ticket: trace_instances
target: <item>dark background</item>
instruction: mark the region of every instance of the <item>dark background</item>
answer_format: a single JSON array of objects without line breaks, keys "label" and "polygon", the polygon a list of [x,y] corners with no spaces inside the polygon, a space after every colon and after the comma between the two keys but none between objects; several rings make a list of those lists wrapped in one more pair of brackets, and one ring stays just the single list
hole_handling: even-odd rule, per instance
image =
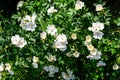
[{"label": "dark background", "polygon": [[[21,0],[13,0],[15,1],[11,0],[0,0],[0,12],[2,10],[1,14],[5,17],[8,18],[14,13],[16,13],[16,9],[17,3]],[[114,17],[115,16],[117,17],[120,16],[120,0],[101,0],[104,2],[105,1],[107,3],[106,6],[109,7]],[[90,1],[86,0],[82,0],[86,3],[87,6],[92,7],[94,6],[92,5],[91,4],[91,3],[95,3],[99,0],[90,0],[92,1],[88,0]]]}]

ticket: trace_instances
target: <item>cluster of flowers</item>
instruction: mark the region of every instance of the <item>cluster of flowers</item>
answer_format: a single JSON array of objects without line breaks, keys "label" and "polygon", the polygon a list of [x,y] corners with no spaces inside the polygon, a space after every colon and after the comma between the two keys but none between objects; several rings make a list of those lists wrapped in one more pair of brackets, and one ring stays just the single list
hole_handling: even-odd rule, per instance
[{"label": "cluster of flowers", "polygon": [[[68,43],[66,35],[62,33],[63,34],[58,34],[57,32],[57,28],[52,24],[47,26],[47,30],[42,32],[40,35],[40,38],[43,40],[45,40],[47,36],[47,34],[54,36],[56,39],[54,41],[54,46],[57,50],[58,49],[62,51],[65,51],[67,49],[67,45]],[[36,16],[37,18],[36,14],[34,14],[31,16],[27,15],[23,18],[21,20],[20,27],[22,27],[22,29],[29,31],[35,31],[35,29],[37,26],[35,22]],[[86,57],[91,59],[95,59],[97,60],[101,58],[101,52],[99,51],[91,44],[92,38],[91,36],[86,36],[85,46],[87,46],[87,47],[90,52],[90,54]],[[92,23],[92,27],[89,27],[88,30],[93,32],[93,38],[97,39],[101,39],[104,34],[100,31],[104,29],[104,24],[100,22],[94,22],[96,23]],[[25,38],[22,38],[18,35],[14,35],[16,36],[12,36],[11,41],[12,43],[18,47],[22,48],[23,47],[28,43],[23,39]],[[48,72],[49,77],[54,77],[54,74],[58,72],[59,69],[53,65],[48,65],[50,66],[44,66],[44,70]],[[74,76],[72,71],[68,69],[67,68],[67,73],[63,72],[61,73],[62,77],[66,80],[71,80],[75,79],[75,76]],[[75,5],[75,9],[78,10],[82,9],[84,6],[84,2],[78,0]],[[33,62],[32,64],[34,68],[38,68],[38,64],[39,58],[35,56],[33,56]],[[59,11],[53,7],[55,6],[52,6],[48,8],[47,13],[49,15],[50,15],[54,13]],[[46,57],[49,62],[56,61],[56,56],[51,54],[47,56]],[[68,53],[65,54],[69,57],[73,56],[75,57],[79,57],[80,53],[76,51],[72,54],[68,52]],[[96,11],[102,11],[103,9],[103,8],[102,4],[97,4],[96,7]],[[100,66],[106,66],[106,64],[104,62],[100,61],[97,64],[98,68]],[[17,10],[19,10],[20,6],[21,8],[23,4],[23,1],[22,1],[20,2],[19,2],[17,6]],[[77,35],[76,34],[72,34],[71,37],[74,41],[77,37]],[[119,68],[117,64],[116,63],[113,67],[114,70],[117,70]],[[3,67],[1,67],[2,66],[4,65],[2,64],[0,65],[0,71],[3,71]],[[11,68],[10,66],[9,71]],[[48,0],[50,1],[52,0]]]},{"label": "cluster of flowers", "polygon": [[92,39],[92,37],[90,36],[86,36],[85,46],[87,46],[87,47],[90,52],[90,54],[86,57],[92,59],[96,59],[97,60],[101,58],[101,52],[99,51],[95,48],[94,47],[91,43]]},{"label": "cluster of flowers", "polygon": [[48,65],[50,66],[44,66],[44,70],[48,72],[50,73],[48,73],[49,77],[54,77],[54,74],[58,72],[60,70],[58,68],[53,65]]},{"label": "cluster of flowers", "polygon": [[36,16],[37,18],[36,14],[31,15],[33,16],[26,15],[21,21],[20,25],[22,28],[23,29],[29,31],[34,31],[37,26],[35,22]]},{"label": "cluster of flowers", "polygon": [[23,38],[16,34],[16,35],[11,37],[11,40],[12,44],[16,45],[18,47],[23,48],[27,43],[26,39],[25,41],[24,39],[25,38]]},{"label": "cluster of flowers", "polygon": [[92,27],[87,28],[90,29],[88,30],[93,32],[93,37],[96,39],[101,39],[104,34],[99,30],[103,30],[104,28],[104,24],[99,22],[95,22],[97,23],[92,23]]},{"label": "cluster of flowers", "polygon": [[63,72],[61,74],[63,78],[63,79],[68,80],[75,80],[75,76],[73,75],[73,71],[72,71],[69,69],[67,69],[67,73]]},{"label": "cluster of flowers", "polygon": [[[10,69],[12,68],[10,64],[9,63],[5,63],[5,65],[2,61],[0,64],[0,80],[2,78],[2,74],[1,73],[5,70],[3,69],[7,70],[11,75],[14,75],[14,72]],[[4,67],[5,67],[6,68],[4,68]]]},{"label": "cluster of flowers", "polygon": [[33,63],[32,64],[34,68],[38,68],[38,64],[39,58],[35,56],[33,56]]}]

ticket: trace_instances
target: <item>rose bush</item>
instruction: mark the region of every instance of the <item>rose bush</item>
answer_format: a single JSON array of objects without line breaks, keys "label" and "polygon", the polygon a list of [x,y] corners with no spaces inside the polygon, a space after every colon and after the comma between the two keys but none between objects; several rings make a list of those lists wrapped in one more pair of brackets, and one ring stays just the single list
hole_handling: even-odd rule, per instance
[{"label": "rose bush", "polygon": [[16,7],[17,13],[12,15],[11,19],[6,19],[1,16],[2,19],[0,23],[0,62],[1,60],[0,67],[0,78],[4,80],[42,80],[100,80],[119,80],[119,77],[116,76],[120,74],[119,72],[120,56],[119,51],[120,53],[120,28],[118,27],[120,22],[119,18],[114,20],[113,19],[111,14],[109,8],[105,7],[105,3],[100,0],[98,2],[90,4],[95,8],[93,10],[87,6],[87,1],[73,0],[35,0],[33,1],[29,0],[24,1],[20,1]]}]

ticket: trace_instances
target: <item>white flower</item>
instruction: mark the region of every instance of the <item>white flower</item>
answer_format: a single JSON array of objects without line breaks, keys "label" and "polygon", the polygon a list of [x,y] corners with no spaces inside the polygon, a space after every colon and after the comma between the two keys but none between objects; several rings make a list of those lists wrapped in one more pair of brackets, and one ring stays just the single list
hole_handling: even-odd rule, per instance
[{"label": "white flower", "polygon": [[94,49],[94,47],[91,43],[90,45],[87,45],[88,50],[90,50],[90,51]]},{"label": "white flower", "polygon": [[39,58],[35,56],[33,56],[33,63],[37,63],[39,60]]},{"label": "white flower", "polygon": [[78,10],[83,8],[84,6],[84,2],[78,0],[75,5],[75,9]]},{"label": "white flower", "polygon": [[105,65],[107,64],[102,61],[98,61],[97,66],[96,64],[97,67],[102,66],[107,66]]},{"label": "white flower", "polygon": [[38,64],[34,62],[32,64],[34,68],[38,68]]},{"label": "white flower", "polygon": [[19,40],[20,42],[20,36],[18,35],[14,35],[16,36],[12,36],[11,39],[12,44],[16,44],[14,45],[18,44]]},{"label": "white flower", "polygon": [[86,57],[89,58],[91,59],[89,60],[93,60],[93,59],[97,60],[101,58],[101,52],[99,51],[95,54],[97,55],[92,55],[90,54]]},{"label": "white flower", "polygon": [[53,62],[51,61],[56,61],[56,56],[52,55],[48,55],[50,56],[46,57],[48,61]]},{"label": "white flower", "polygon": [[59,34],[56,38],[54,45],[56,49],[57,48],[61,50],[61,51],[65,51],[67,48],[66,44],[68,44],[66,35],[62,34]]},{"label": "white flower", "polygon": [[51,6],[47,11],[48,16],[49,15],[55,12],[57,12],[57,9],[54,9],[54,6]]},{"label": "white flower", "polygon": [[61,50],[61,51],[65,51],[67,48],[66,44],[59,42],[55,42],[54,46],[56,47],[54,48],[57,48]]},{"label": "white flower", "polygon": [[118,70],[119,68],[120,67],[116,64],[113,65],[113,70]]},{"label": "white flower", "polygon": [[49,66],[44,66],[44,70],[48,72],[49,72]]},{"label": "white flower", "polygon": [[65,54],[67,55],[65,56],[71,57],[73,55],[69,52]]},{"label": "white flower", "polygon": [[104,33],[101,32],[101,31],[97,31],[93,33],[93,37],[96,39],[101,39],[104,34]]},{"label": "white flower", "polygon": [[77,58],[78,56],[79,58],[80,53],[76,51],[73,53],[73,56]]},{"label": "white flower", "polygon": [[20,7],[22,7],[24,2],[23,1],[19,1],[17,5],[17,9],[18,11]]},{"label": "white flower", "polygon": [[71,36],[71,37],[73,40],[77,39],[77,36],[74,32]]},{"label": "white flower", "polygon": [[92,27],[89,27],[88,30],[93,32],[103,30],[104,28],[104,24],[100,22],[94,22],[96,23],[92,23]]},{"label": "white flower", "polygon": [[0,64],[0,71],[1,73],[4,69],[4,65],[2,61]]},{"label": "white flower", "polygon": [[86,40],[87,42],[91,42],[92,38],[91,36],[86,36]]},{"label": "white flower", "polygon": [[103,8],[102,4],[98,4],[94,7],[96,7],[96,11],[100,11],[104,9]]},{"label": "white flower", "polygon": [[31,31],[35,31],[36,26],[37,27],[36,23],[32,22],[28,22],[24,28],[26,30]]},{"label": "white flower", "polygon": [[46,34],[46,32],[42,32],[40,35],[40,37],[42,40],[46,39],[47,32]]},{"label": "white flower", "polygon": [[20,38],[20,42],[19,40],[18,44],[16,44],[16,46],[22,48],[26,45],[27,45],[26,39],[25,41],[24,38]]},{"label": "white flower", "polygon": [[16,45],[18,47],[22,48],[28,43],[24,40],[25,39],[21,37],[18,35],[14,35],[16,36],[12,36],[11,39],[12,44]]},{"label": "white flower", "polygon": [[46,30],[48,34],[53,35],[55,35],[57,32],[57,28],[56,30],[55,25],[48,25],[47,28],[47,30]]},{"label": "white flower", "polygon": [[35,13],[31,16],[27,15],[21,20],[20,27],[21,25],[22,29],[30,31],[34,31],[37,26],[35,22],[36,17],[37,17]]},{"label": "white flower", "polygon": [[50,73],[48,73],[49,77],[54,77],[54,75],[57,71],[58,73],[58,68],[52,65],[48,65],[50,66],[44,66],[44,70],[48,72]]},{"label": "white flower", "polygon": [[11,70],[11,65],[9,63],[5,63],[5,67],[6,65],[5,70],[9,70],[7,71]]},{"label": "white flower", "polygon": [[96,55],[97,53],[97,49],[95,48],[93,48],[90,52],[91,55]]},{"label": "white flower", "polygon": [[67,68],[67,73],[63,72],[61,73],[62,77],[66,80],[74,80],[75,78],[74,74],[73,76],[73,71],[72,71],[68,69]]},{"label": "white flower", "polygon": [[67,40],[67,38],[65,34],[59,34],[56,39],[56,42],[58,42],[66,44],[68,43]]},{"label": "white flower", "polygon": [[91,43],[92,42],[85,41],[84,44],[86,46],[90,45]]},{"label": "white flower", "polygon": [[8,70],[8,72],[12,75],[14,75],[14,72],[12,70]]}]

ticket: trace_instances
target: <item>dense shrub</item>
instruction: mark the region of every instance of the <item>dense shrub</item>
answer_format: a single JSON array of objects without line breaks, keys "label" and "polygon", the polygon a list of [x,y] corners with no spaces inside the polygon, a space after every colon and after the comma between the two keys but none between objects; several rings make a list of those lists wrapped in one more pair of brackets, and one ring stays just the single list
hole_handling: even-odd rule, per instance
[{"label": "dense shrub", "polygon": [[4,18],[1,14],[0,16],[2,20],[0,22],[0,61],[1,59],[0,68],[0,73],[1,79],[6,80],[63,80],[61,79],[70,80],[119,80],[120,78],[118,75],[120,74],[119,70],[120,58],[120,53],[119,55],[120,49],[120,18],[116,19],[113,18],[111,13],[108,7],[105,7],[106,3],[99,0],[96,2],[89,4],[90,2],[85,1],[69,0],[35,0],[33,1],[29,0],[24,1],[20,1],[16,7],[17,11],[17,14],[12,14],[11,18]]}]

